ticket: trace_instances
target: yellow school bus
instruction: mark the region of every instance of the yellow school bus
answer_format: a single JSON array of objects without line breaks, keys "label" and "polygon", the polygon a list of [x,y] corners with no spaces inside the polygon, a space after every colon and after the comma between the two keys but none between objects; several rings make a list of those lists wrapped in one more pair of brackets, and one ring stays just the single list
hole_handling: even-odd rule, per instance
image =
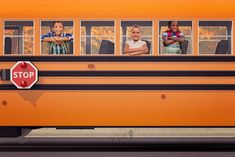
[{"label": "yellow school bus", "polygon": [[[79,0],[66,1],[58,0],[49,1],[43,0],[39,1],[25,0],[21,1],[14,0],[10,2],[2,0],[0,8],[0,67],[1,71],[0,92],[0,136],[19,136],[21,128],[50,127],[191,127],[216,127],[235,126],[235,78],[234,28],[235,14],[235,1],[231,0],[224,1],[210,0],[205,1],[199,0],[189,2],[185,0],[174,1],[146,0],[114,1],[102,0],[98,1],[92,0],[83,1]],[[39,80],[30,90],[18,90],[9,79],[9,71],[17,61],[31,61],[38,69]],[[42,41],[42,35],[50,31],[53,21],[63,21],[65,31],[73,35],[73,40],[69,43],[70,53],[57,55],[48,53],[48,44]],[[168,21],[179,21],[180,29],[184,32],[187,43],[183,53],[170,55],[165,53],[162,41],[162,34],[167,28]],[[129,38],[131,27],[136,24],[142,28],[142,38],[150,42],[149,54],[138,56],[125,56],[122,49]]]}]

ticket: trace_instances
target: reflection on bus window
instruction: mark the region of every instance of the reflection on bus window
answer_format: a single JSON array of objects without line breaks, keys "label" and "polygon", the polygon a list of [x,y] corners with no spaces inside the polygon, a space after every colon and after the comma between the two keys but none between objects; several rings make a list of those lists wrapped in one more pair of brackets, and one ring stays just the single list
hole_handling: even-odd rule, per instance
[{"label": "reflection on bus window", "polygon": [[200,54],[231,54],[231,38],[232,26],[232,22],[230,21],[200,21],[199,24],[199,50]]},{"label": "reflection on bus window", "polygon": [[4,31],[4,54],[20,54],[24,55],[33,54],[34,48],[34,30],[33,21],[5,21],[4,26],[5,24]]},{"label": "reflection on bus window", "polygon": [[42,33],[41,37],[42,45],[42,51],[41,49],[42,54],[64,55],[67,54],[73,54],[73,22],[67,21],[43,21],[42,24]]},{"label": "reflection on bus window", "polygon": [[192,52],[192,40],[193,42],[192,35],[192,22],[190,21],[160,21],[159,26],[159,50],[160,54],[191,54]]},{"label": "reflection on bus window", "polygon": [[94,54],[96,55],[101,54],[106,55],[110,55],[114,54],[115,46],[115,34],[114,21],[82,21],[81,24],[81,54]]},{"label": "reflection on bus window", "polygon": [[121,27],[122,35],[121,42],[122,50],[123,54],[128,55],[134,56],[139,55],[147,55],[152,53],[153,47],[153,34],[152,21],[122,21],[121,23]]}]

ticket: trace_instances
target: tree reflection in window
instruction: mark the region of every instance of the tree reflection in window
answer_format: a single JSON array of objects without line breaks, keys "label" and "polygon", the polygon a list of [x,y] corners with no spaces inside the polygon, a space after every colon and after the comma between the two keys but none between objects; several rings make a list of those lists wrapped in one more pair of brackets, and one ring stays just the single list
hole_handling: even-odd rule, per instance
[{"label": "tree reflection in window", "polygon": [[81,54],[92,54],[94,55],[99,54],[100,47],[103,40],[107,40],[113,43],[115,43],[115,33],[114,22],[112,21],[82,21],[81,32]]},{"label": "tree reflection in window", "polygon": [[4,36],[4,44],[5,42],[4,49],[4,53],[7,54],[21,54],[28,55],[33,54],[34,48],[34,31],[33,22],[31,21],[5,21]]},{"label": "tree reflection in window", "polygon": [[228,54],[231,54],[231,32],[232,22],[230,21],[200,21],[199,24],[199,50],[200,54],[215,54],[216,49],[219,42],[223,40],[226,40],[228,43]]}]

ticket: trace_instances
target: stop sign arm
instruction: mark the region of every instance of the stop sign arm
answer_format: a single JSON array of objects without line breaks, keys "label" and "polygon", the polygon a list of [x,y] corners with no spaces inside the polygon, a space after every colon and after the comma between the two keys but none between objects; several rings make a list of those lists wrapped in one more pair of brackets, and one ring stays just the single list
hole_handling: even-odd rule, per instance
[{"label": "stop sign arm", "polygon": [[9,81],[10,79],[10,69],[1,69],[0,74],[1,80],[4,81]]}]

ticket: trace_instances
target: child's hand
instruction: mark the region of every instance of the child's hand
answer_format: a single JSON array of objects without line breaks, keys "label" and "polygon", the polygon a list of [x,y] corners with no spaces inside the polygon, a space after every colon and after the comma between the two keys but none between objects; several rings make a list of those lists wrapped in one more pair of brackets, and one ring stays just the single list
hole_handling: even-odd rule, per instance
[{"label": "child's hand", "polygon": [[54,38],[58,43],[58,41],[62,41],[62,38],[60,37],[56,37],[58,36],[54,37]]},{"label": "child's hand", "polygon": [[56,41],[54,41],[57,45],[61,45],[63,42],[60,37],[54,37],[54,40]]},{"label": "child's hand", "polygon": [[172,37],[172,41],[173,40],[176,42],[178,42],[178,38],[176,37]]}]

